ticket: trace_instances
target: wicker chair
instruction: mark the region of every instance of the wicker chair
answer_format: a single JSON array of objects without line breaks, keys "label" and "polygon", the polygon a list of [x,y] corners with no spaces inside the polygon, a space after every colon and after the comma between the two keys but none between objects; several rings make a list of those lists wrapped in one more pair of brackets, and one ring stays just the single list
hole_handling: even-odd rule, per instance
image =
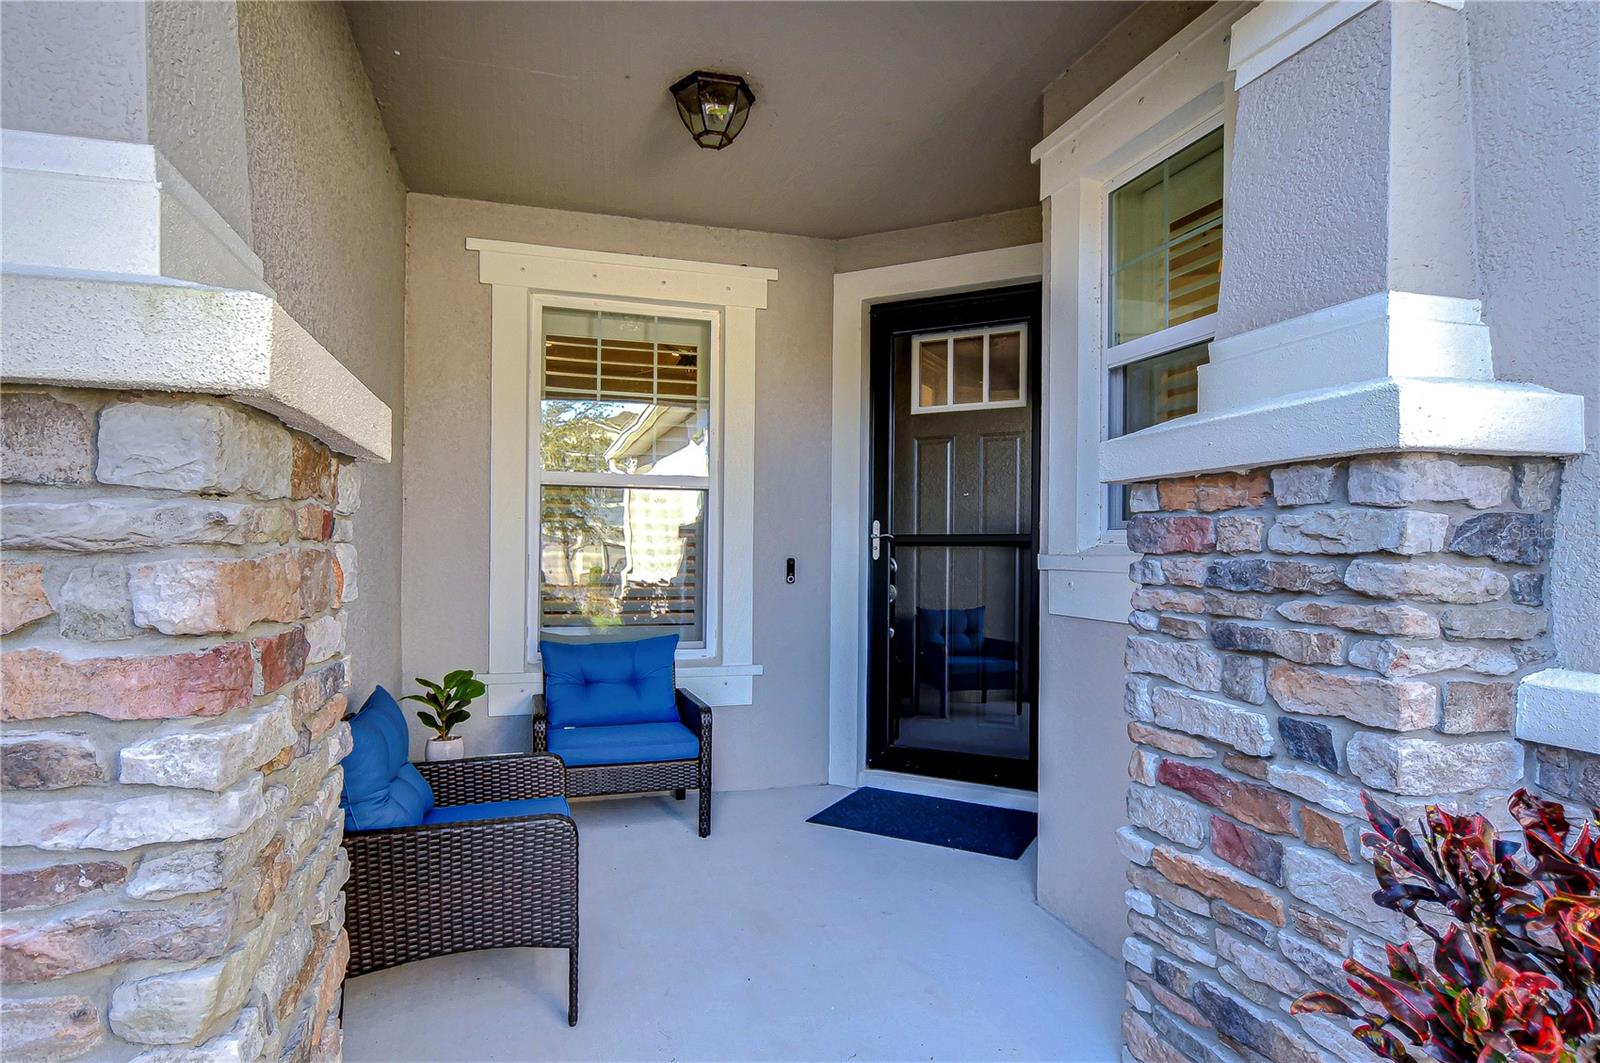
[{"label": "wicker chair", "polygon": [[[706,703],[688,691],[675,687],[677,711],[681,724],[699,738],[698,758],[609,764],[575,765],[567,767],[567,794],[572,797],[672,791],[677,800],[685,800],[687,789],[699,789],[699,837],[707,837],[711,829],[712,773],[712,710]],[[549,749],[549,723],[544,713],[542,696],[535,704],[533,722],[533,749],[537,755]]]},{"label": "wicker chair", "polygon": [[[350,977],[429,957],[471,950],[520,947],[566,948],[569,953],[568,1023],[576,1025],[578,1004],[578,831],[571,815],[548,813],[351,832],[342,841],[350,857],[346,920],[351,946]],[[566,795],[568,777],[560,759],[552,755],[511,754],[415,765],[434,792],[436,808]]]}]

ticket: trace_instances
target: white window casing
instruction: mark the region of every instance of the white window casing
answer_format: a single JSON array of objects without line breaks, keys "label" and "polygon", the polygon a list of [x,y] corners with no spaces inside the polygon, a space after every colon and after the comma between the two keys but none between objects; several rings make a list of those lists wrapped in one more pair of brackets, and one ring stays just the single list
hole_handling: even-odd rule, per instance
[{"label": "white window casing", "polygon": [[836,274],[833,279],[833,326],[830,479],[829,770],[830,785],[865,786],[866,712],[867,696],[865,639],[868,574],[868,470],[871,454],[869,355],[870,311],[874,304],[997,287],[1040,279],[1043,249],[1039,243]]},{"label": "white window casing", "polygon": [[1228,85],[1229,29],[1251,5],[1225,2],[1209,9],[1033,149],[1041,172],[1041,198],[1049,201],[1045,427],[1047,481],[1044,500],[1045,532],[1040,568],[1047,573],[1046,605],[1051,614],[1125,622],[1132,588],[1124,533],[1109,528],[1109,498],[1097,455],[1110,425],[1109,378],[1112,368],[1211,338],[1211,315],[1108,349],[1108,202],[1114,189],[1220,127],[1224,129],[1224,161],[1231,149],[1234,96]]},{"label": "white window casing", "polygon": [[[541,389],[539,337],[542,305],[619,310],[663,316],[712,320],[710,361],[711,425],[710,476],[678,485],[678,478],[651,478],[651,486],[707,488],[706,535],[705,642],[679,649],[678,682],[714,705],[750,704],[760,666],[754,662],[752,637],[756,311],[765,308],[767,284],[777,277],[776,270],[475,239],[466,246],[479,254],[479,281],[491,287],[491,330],[489,603],[488,714],[526,715],[542,684],[537,657],[539,502],[538,421]],[[581,473],[560,475],[562,482],[586,479]]]}]

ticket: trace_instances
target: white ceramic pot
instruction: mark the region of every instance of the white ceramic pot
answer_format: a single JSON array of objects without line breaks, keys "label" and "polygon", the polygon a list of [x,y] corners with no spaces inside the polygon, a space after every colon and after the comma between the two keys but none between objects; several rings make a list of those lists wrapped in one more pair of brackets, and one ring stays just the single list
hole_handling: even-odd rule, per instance
[{"label": "white ceramic pot", "polygon": [[464,755],[464,742],[461,737],[457,736],[446,739],[431,738],[427,743],[426,750],[426,760],[430,762],[460,760]]}]

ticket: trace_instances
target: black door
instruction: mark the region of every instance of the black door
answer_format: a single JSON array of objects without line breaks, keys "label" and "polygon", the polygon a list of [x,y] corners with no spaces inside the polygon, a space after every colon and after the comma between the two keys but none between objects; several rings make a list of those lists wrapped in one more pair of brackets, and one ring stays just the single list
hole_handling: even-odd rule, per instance
[{"label": "black door", "polygon": [[1037,780],[1037,501],[1040,285],[1028,285],[878,306],[871,311],[872,503],[868,519],[869,585],[868,767],[1034,790]]}]

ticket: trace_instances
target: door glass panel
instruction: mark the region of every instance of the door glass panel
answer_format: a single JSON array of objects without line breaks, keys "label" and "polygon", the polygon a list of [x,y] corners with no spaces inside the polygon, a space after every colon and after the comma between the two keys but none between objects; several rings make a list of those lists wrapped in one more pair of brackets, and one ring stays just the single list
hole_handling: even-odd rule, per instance
[{"label": "door glass panel", "polygon": [[892,748],[960,753],[1026,760],[1030,754],[1034,705],[1026,655],[1023,579],[1027,548],[1011,546],[895,546],[896,600],[892,606],[889,742]]},{"label": "door glass panel", "polygon": [[948,405],[948,339],[922,341],[919,345],[919,387],[918,404],[924,408]]},{"label": "door glass panel", "polygon": [[953,403],[958,404],[980,403],[984,401],[983,385],[984,373],[984,337],[978,336],[955,339],[952,344],[954,361],[954,390]]},{"label": "door glass panel", "polygon": [[[907,336],[895,341],[894,469],[891,481],[893,504],[887,530],[895,533],[928,534],[1017,533],[1032,529],[1032,410],[1026,406],[912,411],[910,403],[912,343]],[[998,348],[1011,373],[1020,377],[1021,359],[1026,356],[1019,331],[991,337],[991,391]],[[958,374],[961,366],[960,344],[967,342],[977,347],[975,360],[981,376],[983,336],[956,341]],[[917,402],[928,392],[926,370],[919,372]],[[926,358],[927,340],[916,344],[916,358]],[[1020,397],[1020,379],[1011,386],[1013,399]]]},{"label": "door glass panel", "polygon": [[1022,348],[1020,332],[993,333],[990,338],[989,373],[989,402],[1015,401],[1021,397],[1021,368]]}]

